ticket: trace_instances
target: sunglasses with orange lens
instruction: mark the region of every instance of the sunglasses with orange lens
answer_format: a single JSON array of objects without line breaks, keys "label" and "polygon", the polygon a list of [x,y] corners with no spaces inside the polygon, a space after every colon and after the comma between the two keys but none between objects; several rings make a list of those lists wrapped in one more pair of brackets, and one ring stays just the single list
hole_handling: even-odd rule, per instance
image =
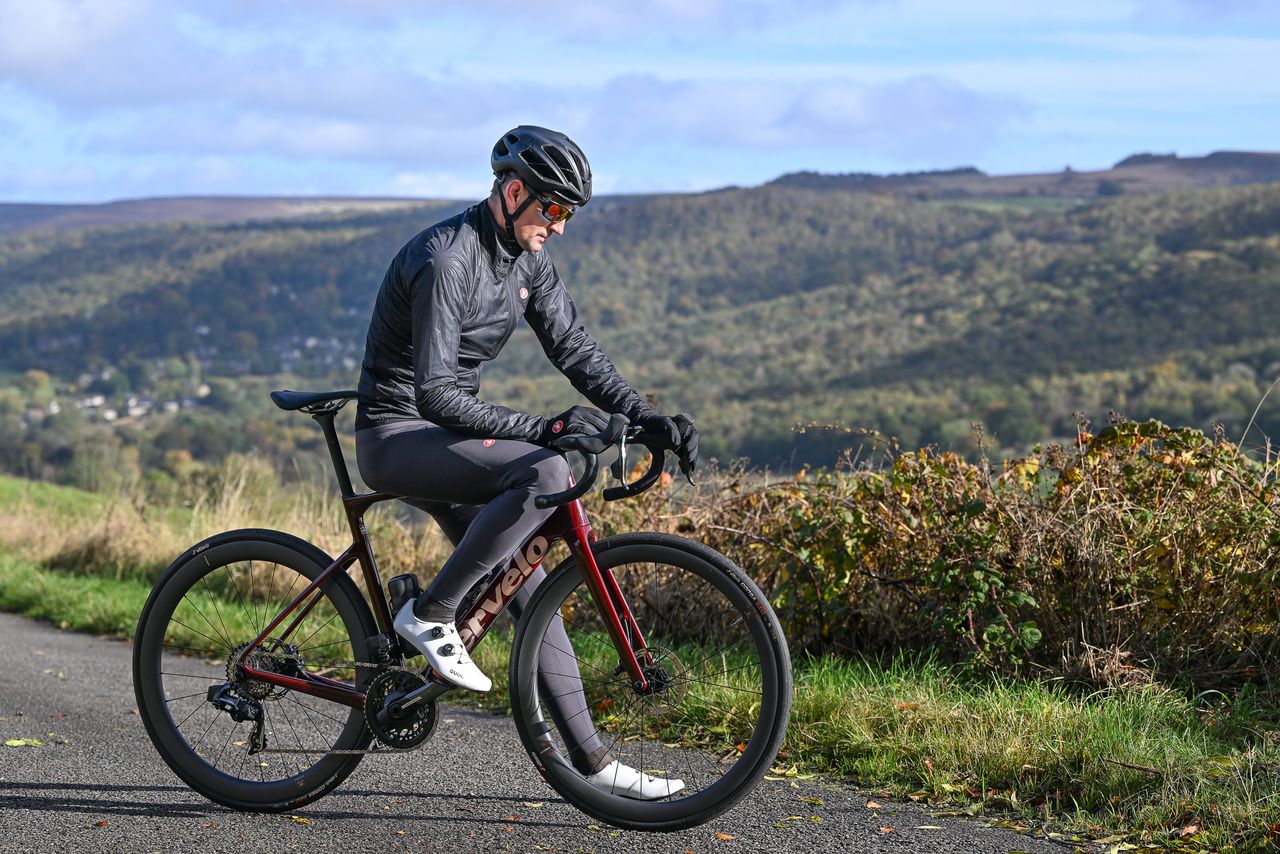
[{"label": "sunglasses with orange lens", "polygon": [[542,217],[552,224],[565,222],[571,218],[577,210],[544,197],[537,197],[541,205],[540,212]]}]

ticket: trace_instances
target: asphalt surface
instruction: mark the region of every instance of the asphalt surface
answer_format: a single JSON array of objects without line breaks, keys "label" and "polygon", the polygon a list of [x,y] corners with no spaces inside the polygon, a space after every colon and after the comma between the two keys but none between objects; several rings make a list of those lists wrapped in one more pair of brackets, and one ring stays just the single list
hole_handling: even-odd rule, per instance
[{"label": "asphalt surface", "polygon": [[732,811],[704,826],[670,834],[644,834],[600,825],[559,798],[535,773],[508,717],[443,706],[441,724],[427,745],[410,755],[368,757],[338,789],[292,816],[238,813],[209,802],[176,779],[153,748],[134,707],[129,644],[69,633],[13,615],[0,614],[0,740],[38,739],[44,746],[0,746],[0,850],[11,852],[92,851],[146,852],[415,851],[711,852],[780,851],[934,852],[1063,854],[1073,847],[963,819],[939,816],[921,804],[894,802],[831,780],[767,780]]}]

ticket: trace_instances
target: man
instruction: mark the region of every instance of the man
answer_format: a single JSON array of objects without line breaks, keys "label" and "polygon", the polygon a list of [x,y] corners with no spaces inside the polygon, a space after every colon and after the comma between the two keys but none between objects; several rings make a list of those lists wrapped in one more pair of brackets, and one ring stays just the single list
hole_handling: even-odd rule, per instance
[{"label": "man", "polygon": [[[457,608],[471,586],[496,566],[506,565],[514,552],[554,511],[534,508],[534,496],[565,490],[570,471],[556,441],[602,430],[609,419],[598,409],[578,405],[548,419],[478,399],[480,364],[495,358],[524,315],[551,361],[587,399],[605,412],[620,413],[663,438],[689,472],[697,461],[698,433],[688,415],[660,416],[626,383],[587,332],[544,247],[591,198],[591,169],[581,149],[563,133],[522,125],[501,136],[490,154],[495,183],[488,199],[416,235],[393,258],[376,299],[362,367],[356,423],[358,465],[365,482],[374,489],[394,493],[433,516],[456,548],[418,600],[406,604],[395,617],[395,630],[412,643],[443,678],[471,690],[488,691],[492,682],[470,659],[454,625]],[[570,746],[571,759],[587,779],[616,794],[648,799],[668,796],[684,786],[680,781],[655,778],[611,760],[588,717],[575,664],[561,626],[559,641],[545,641],[541,655],[556,662],[543,671],[567,675],[545,690],[562,732],[579,743]],[[510,605],[516,617],[546,573],[540,569]]]}]

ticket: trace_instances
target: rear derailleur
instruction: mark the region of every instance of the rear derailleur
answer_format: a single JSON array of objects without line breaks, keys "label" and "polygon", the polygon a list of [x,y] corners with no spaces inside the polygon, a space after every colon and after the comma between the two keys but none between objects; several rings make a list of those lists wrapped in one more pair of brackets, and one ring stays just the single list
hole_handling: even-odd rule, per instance
[{"label": "rear derailleur", "polygon": [[265,750],[267,745],[264,724],[264,714],[260,700],[244,698],[236,695],[230,683],[209,686],[207,699],[216,708],[228,714],[236,722],[253,721],[253,726],[250,734],[248,754],[252,755]]}]

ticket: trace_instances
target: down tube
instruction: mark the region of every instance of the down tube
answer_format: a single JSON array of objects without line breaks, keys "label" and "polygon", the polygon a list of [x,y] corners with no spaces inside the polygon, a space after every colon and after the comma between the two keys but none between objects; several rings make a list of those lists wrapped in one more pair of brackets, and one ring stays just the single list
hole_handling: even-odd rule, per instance
[{"label": "down tube", "polygon": [[[457,621],[460,637],[469,652],[473,649],[538,567],[555,541],[561,538],[571,540],[578,535],[575,525],[575,515],[571,510],[579,501],[559,508],[520,547],[505,570],[495,574],[467,613]],[[579,517],[585,521],[585,513]]]}]

